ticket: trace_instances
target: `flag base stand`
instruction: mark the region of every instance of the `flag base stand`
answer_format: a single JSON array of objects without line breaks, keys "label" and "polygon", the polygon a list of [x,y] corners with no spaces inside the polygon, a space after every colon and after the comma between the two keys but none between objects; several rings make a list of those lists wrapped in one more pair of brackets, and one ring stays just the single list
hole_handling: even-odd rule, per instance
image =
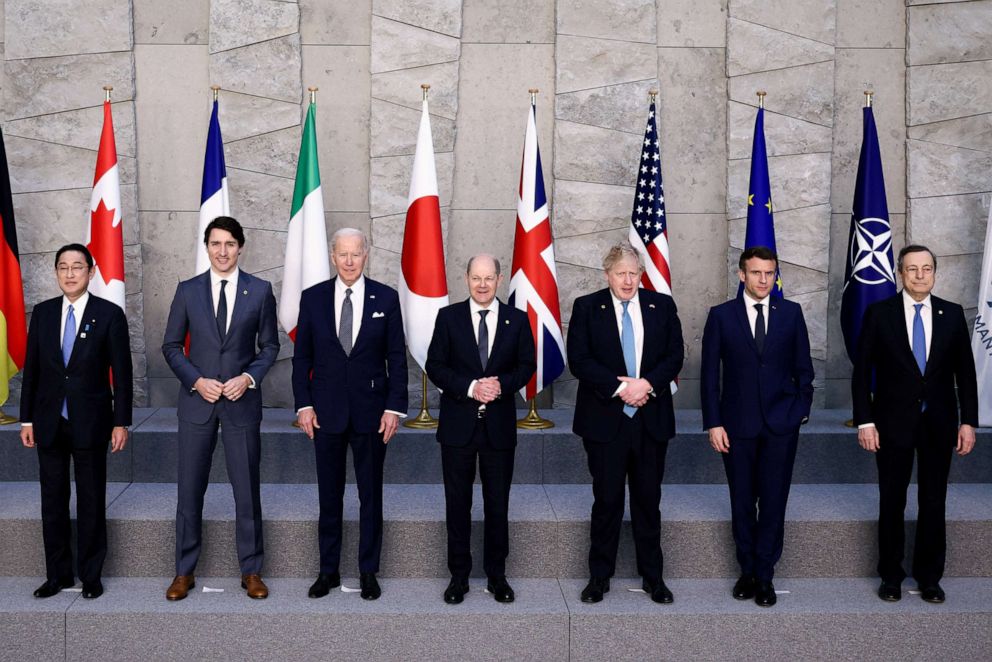
[{"label": "flag base stand", "polygon": [[0,425],[8,425],[12,424],[17,423],[19,419],[13,416],[4,413],[2,409],[0,409]]},{"label": "flag base stand", "polygon": [[412,429],[434,429],[438,427],[438,421],[430,413],[427,406],[428,399],[427,394],[427,378],[426,373],[422,373],[422,403],[421,408],[417,416],[403,422],[403,426]]},{"label": "flag base stand", "polygon": [[529,399],[529,410],[527,415],[523,418],[517,421],[517,428],[532,430],[547,429],[555,427],[555,424],[550,420],[542,418],[537,412],[535,398]]},{"label": "flag base stand", "polygon": [[844,426],[848,428],[854,428],[855,426],[853,418],[852,419],[848,419],[844,422]]}]

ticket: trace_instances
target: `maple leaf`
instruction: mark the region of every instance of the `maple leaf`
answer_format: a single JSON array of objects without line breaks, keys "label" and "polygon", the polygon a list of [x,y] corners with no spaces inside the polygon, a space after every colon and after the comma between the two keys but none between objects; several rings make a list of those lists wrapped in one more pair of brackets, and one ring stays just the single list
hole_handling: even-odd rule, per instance
[{"label": "maple leaf", "polygon": [[91,214],[91,240],[87,247],[90,251],[105,283],[109,285],[112,280],[124,281],[125,277],[123,250],[122,223],[114,227],[113,222],[116,210],[107,208],[102,198],[97,208]]}]

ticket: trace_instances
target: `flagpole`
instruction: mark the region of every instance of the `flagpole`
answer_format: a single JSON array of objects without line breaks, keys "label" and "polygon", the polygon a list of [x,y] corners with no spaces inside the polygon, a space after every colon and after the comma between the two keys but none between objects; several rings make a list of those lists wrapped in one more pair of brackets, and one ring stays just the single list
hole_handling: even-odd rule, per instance
[{"label": "flagpole", "polygon": [[767,92],[763,90],[758,90],[756,94],[758,98],[758,105],[759,109],[764,109],[764,102]]},{"label": "flagpole", "polygon": [[319,88],[315,87],[308,87],[308,91],[310,95],[310,103],[315,105],[316,101],[316,93]]},{"label": "flagpole", "polygon": [[102,87],[105,92],[105,102],[110,102],[111,100],[111,91],[113,90],[113,86],[107,85]]},{"label": "flagpole", "polygon": [[210,88],[212,90],[213,100],[214,102],[218,101],[219,95],[219,91],[221,90],[221,86],[217,85],[211,85]]}]

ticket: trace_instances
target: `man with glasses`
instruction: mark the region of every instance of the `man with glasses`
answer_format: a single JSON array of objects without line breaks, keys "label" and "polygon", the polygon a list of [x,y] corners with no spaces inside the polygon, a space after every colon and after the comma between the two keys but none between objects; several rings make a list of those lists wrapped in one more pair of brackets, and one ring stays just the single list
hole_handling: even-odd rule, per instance
[{"label": "man with glasses", "polygon": [[905,539],[903,515],[916,454],[919,507],[912,570],[924,601],[941,604],[946,596],[939,584],[945,565],[945,506],[948,477],[953,450],[963,457],[973,450],[978,417],[976,371],[962,306],[931,295],[936,275],[936,257],[926,246],[908,245],[899,252],[897,266],[903,285],[902,292],[870,306],[865,313],[854,364],[852,387],[854,420],[858,427],[858,440],[863,449],[875,453],[879,477],[879,598],[898,602],[905,573],[902,565]]}]

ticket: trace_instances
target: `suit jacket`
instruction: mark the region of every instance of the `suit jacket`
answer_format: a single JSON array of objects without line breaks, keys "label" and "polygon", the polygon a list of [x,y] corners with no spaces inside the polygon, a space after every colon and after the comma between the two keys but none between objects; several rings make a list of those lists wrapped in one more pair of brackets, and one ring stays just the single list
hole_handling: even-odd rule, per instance
[{"label": "suit jacket", "polygon": [[950,443],[954,442],[959,421],[958,408],[960,403],[960,422],[978,427],[978,402],[976,372],[966,321],[960,305],[932,296],[932,327],[931,347],[924,374],[918,369],[907,332],[902,293],[871,305],[866,311],[855,359],[852,386],[854,420],[856,424],[875,423],[883,443],[910,445],[921,417],[921,405],[925,402],[929,419],[940,431],[940,437]]},{"label": "suit jacket", "polygon": [[[127,321],[122,310],[114,303],[90,294],[86,307],[77,317],[77,335],[68,365],[63,365],[61,329],[61,296],[41,302],[34,307],[28,335],[26,356],[23,372],[20,411],[22,421],[33,423],[35,442],[41,447],[49,447],[54,444],[63,401],[67,399],[67,410],[75,449],[92,449],[109,442],[113,426],[130,426],[132,419],[132,365]],[[109,380],[112,369],[114,385]]]},{"label": "suit jacket", "polygon": [[801,307],[796,303],[781,299],[771,299],[769,305],[767,331],[762,354],[758,352],[748,319],[743,295],[710,309],[705,327],[702,344],[700,387],[704,429],[723,426],[730,437],[752,438],[758,436],[764,424],[775,434],[786,434],[797,429],[809,415],[812,403],[814,372],[811,359],[808,333]]},{"label": "suit jacket", "polygon": [[514,394],[526,385],[536,370],[536,353],[526,313],[500,302],[495,334],[486,367],[482,366],[472,321],[469,299],[442,308],[437,316],[425,368],[430,380],[442,391],[437,438],[440,443],[452,446],[464,446],[470,443],[478,417],[479,402],[467,394],[471,381],[484,377],[498,377],[502,395],[486,405],[486,413],[483,419],[491,445],[498,449],[514,448],[516,444],[516,411]]},{"label": "suit jacket", "polygon": [[362,321],[350,355],[345,354],[337,335],[334,302],[336,277],[303,290],[301,297],[293,364],[292,382],[296,409],[313,405],[322,431],[342,434],[350,422],[355,433],[369,434],[377,431],[384,411],[406,412],[408,406],[406,349],[401,311],[397,291],[366,276]]},{"label": "suit jacket", "polygon": [[[163,355],[180,382],[178,401],[178,418],[191,423],[202,424],[209,420],[217,403],[208,403],[192,387],[201,376],[222,382],[246,372],[252,376],[256,387],[248,390],[236,401],[226,403],[227,412],[242,425],[259,424],[262,416],[261,382],[277,357],[279,346],[274,296],[269,282],[240,270],[236,289],[228,294],[236,299],[225,340],[221,341],[212,300],[210,270],[179,283],[171,306],[162,347]],[[184,354],[184,342],[189,333],[189,355]]]},{"label": "suit jacket", "polygon": [[[627,374],[613,301],[608,288],[575,299],[567,337],[567,352],[570,371],[579,379],[572,430],[582,438],[601,443],[608,443],[615,438],[624,417],[622,399],[613,396],[621,383],[617,377]],[[638,413],[647,435],[658,441],[668,440],[676,434],[670,382],[678,375],[683,363],[684,353],[682,331],[673,297],[639,288],[638,296],[644,329],[643,347],[639,375],[653,385],[654,393]]]}]

